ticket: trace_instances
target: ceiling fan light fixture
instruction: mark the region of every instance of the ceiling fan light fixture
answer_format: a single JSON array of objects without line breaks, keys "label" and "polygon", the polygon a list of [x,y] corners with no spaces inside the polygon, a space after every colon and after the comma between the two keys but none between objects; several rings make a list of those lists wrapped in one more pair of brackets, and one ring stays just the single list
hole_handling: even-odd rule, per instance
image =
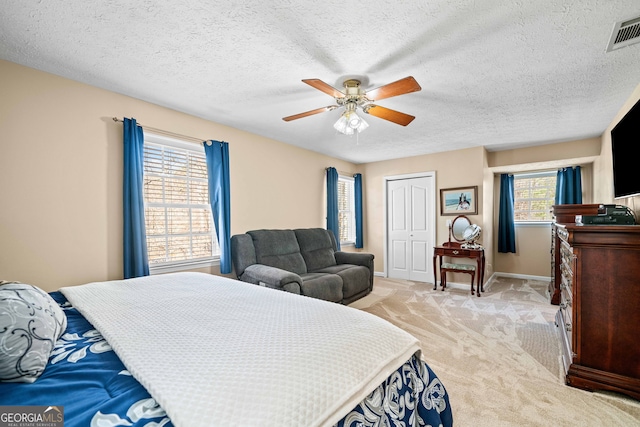
[{"label": "ceiling fan light fixture", "polygon": [[347,117],[346,119],[345,114],[342,114],[339,119],[335,123],[333,127],[339,132],[345,134],[349,134],[346,132],[351,131],[352,134],[353,133],[353,129],[348,127]]},{"label": "ceiling fan light fixture", "polygon": [[369,126],[356,112],[357,104],[355,101],[350,101],[345,104],[345,111],[334,125],[334,128],[338,131],[346,135],[351,135],[356,132],[360,133]]},{"label": "ceiling fan light fixture", "polygon": [[366,129],[369,126],[367,122],[355,113],[351,114],[357,117],[357,125],[355,120],[351,119],[349,123],[351,127],[354,127],[359,133]]},{"label": "ceiling fan light fixture", "polygon": [[319,79],[302,79],[303,82],[333,97],[337,104],[320,108],[282,118],[287,122],[342,107],[346,109],[334,125],[337,131],[346,135],[363,132],[369,125],[356,112],[357,108],[368,114],[406,127],[415,117],[397,111],[372,104],[374,100],[384,99],[422,90],[419,84],[410,76],[369,91],[362,90],[360,80],[352,79],[343,81],[344,91],[339,90]]},{"label": "ceiling fan light fixture", "polygon": [[362,119],[354,112],[349,112],[351,113],[347,113],[347,119],[349,127],[356,129],[361,125]]},{"label": "ceiling fan light fixture", "polygon": [[354,111],[347,110],[343,113],[339,119],[335,122],[334,127],[337,131],[346,135],[351,135],[357,132],[359,133],[366,129],[369,126],[367,122],[363,119]]}]

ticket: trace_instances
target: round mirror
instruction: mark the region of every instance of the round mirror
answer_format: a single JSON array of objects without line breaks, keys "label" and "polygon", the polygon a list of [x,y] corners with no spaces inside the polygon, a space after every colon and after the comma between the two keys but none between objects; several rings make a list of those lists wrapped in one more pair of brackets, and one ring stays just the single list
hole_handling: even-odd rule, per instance
[{"label": "round mirror", "polygon": [[468,218],[464,215],[460,215],[455,217],[451,225],[451,233],[454,239],[459,242],[463,242],[466,241],[464,234],[466,229],[471,225],[471,223]]}]

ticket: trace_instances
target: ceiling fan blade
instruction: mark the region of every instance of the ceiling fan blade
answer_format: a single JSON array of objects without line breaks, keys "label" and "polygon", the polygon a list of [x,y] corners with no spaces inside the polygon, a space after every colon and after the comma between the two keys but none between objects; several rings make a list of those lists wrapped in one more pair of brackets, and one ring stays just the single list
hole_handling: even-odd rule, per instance
[{"label": "ceiling fan blade", "polygon": [[303,79],[302,81],[315,88],[335,98],[341,98],[345,97],[345,94],[337,89],[326,83],[318,79]]},{"label": "ceiling fan blade", "polygon": [[366,97],[370,100],[375,101],[396,96],[413,92],[420,91],[421,87],[413,77],[411,76],[366,92]]},{"label": "ceiling fan blade", "polygon": [[334,105],[331,106],[323,107],[294,115],[285,117],[282,119],[285,121],[290,121],[309,116],[321,113],[326,111],[330,111],[336,108],[338,108],[338,106]]},{"label": "ceiling fan blade", "polygon": [[370,104],[363,108],[364,112],[382,119],[387,120],[400,125],[406,126],[413,121],[415,117],[407,114],[383,107],[371,104]]}]

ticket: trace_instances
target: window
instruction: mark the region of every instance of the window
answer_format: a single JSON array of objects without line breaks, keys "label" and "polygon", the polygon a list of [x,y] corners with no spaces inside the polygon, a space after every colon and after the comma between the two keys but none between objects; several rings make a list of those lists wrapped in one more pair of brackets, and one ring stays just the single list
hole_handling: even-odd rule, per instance
[{"label": "window", "polygon": [[196,144],[145,134],[144,153],[144,181],[143,186],[148,255],[150,270],[185,265],[194,266],[202,263],[210,265],[213,258],[219,256],[219,249],[213,229],[213,221],[208,195],[207,169],[204,148]]},{"label": "window", "polygon": [[514,214],[516,222],[533,222],[552,221],[552,207],[555,203],[556,183],[557,172],[553,171],[548,172],[532,173],[528,174],[514,175]]},{"label": "window", "polygon": [[340,241],[341,244],[346,243],[355,243],[355,218],[354,185],[354,179],[351,177],[339,176],[338,185],[338,214]]}]

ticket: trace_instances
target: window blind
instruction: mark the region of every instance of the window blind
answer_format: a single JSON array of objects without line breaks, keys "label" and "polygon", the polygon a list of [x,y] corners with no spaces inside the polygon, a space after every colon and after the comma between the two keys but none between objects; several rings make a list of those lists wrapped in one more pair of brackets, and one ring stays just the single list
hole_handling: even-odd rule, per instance
[{"label": "window blind", "polygon": [[209,204],[206,161],[204,151],[198,149],[197,145],[191,144],[194,148],[166,145],[145,140],[144,151],[144,182],[143,187],[145,206],[145,218],[149,264],[155,265],[211,258],[220,253],[213,231],[211,208]]}]

